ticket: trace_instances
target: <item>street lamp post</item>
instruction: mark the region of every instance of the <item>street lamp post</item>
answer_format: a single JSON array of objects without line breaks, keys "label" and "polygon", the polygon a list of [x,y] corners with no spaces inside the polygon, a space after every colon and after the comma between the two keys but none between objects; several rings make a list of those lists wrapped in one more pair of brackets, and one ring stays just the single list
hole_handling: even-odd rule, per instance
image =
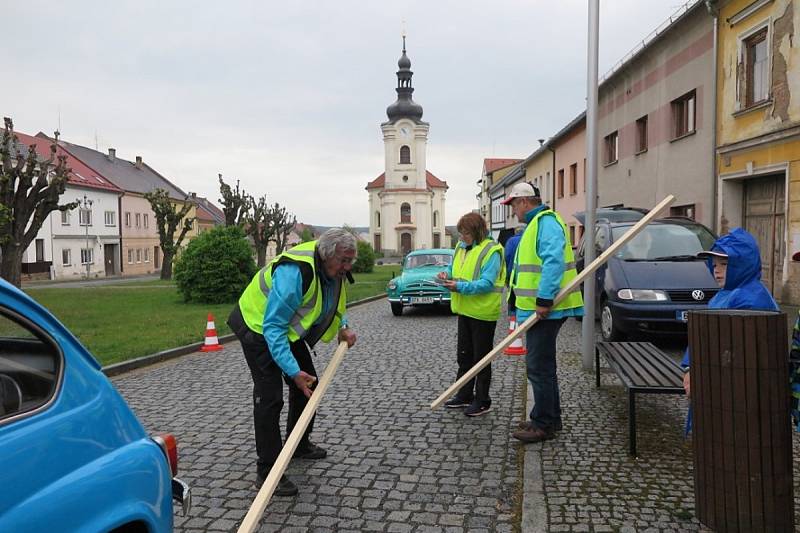
[{"label": "street lamp post", "polygon": [[[80,210],[87,213],[85,221],[86,249],[85,255],[86,263],[86,279],[90,280],[90,272],[91,264],[89,254],[89,225],[91,221],[91,207],[94,201],[88,198],[85,194],[82,199],[78,198],[77,201],[79,204]],[[79,212],[79,222],[81,217]]]}]

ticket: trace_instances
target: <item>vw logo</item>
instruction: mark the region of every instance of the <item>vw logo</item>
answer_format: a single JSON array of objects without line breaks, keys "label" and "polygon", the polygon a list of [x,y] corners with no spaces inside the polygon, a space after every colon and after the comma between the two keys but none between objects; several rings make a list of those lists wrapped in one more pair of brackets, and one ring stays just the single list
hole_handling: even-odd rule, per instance
[{"label": "vw logo", "polygon": [[691,295],[693,299],[697,301],[701,301],[704,299],[705,295],[703,291],[701,290],[694,290]]}]

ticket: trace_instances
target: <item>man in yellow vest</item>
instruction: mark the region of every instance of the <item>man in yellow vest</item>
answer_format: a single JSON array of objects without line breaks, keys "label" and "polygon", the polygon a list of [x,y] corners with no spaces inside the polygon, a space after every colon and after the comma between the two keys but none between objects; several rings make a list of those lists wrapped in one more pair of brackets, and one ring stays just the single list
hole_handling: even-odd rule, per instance
[{"label": "man in yellow vest", "polygon": [[[279,255],[257,273],[242,294],[227,322],[240,341],[253,381],[254,421],[257,456],[256,489],[260,488],[283,447],[279,422],[283,403],[283,380],[289,386],[289,411],[287,419],[287,436],[291,433],[310,397],[317,376],[311,356],[312,347],[320,340],[328,342],[336,338],[353,346],[357,336],[347,325],[345,279],[352,281],[350,273],[357,252],[355,236],[342,229],[334,228],[323,233],[319,240],[303,243]],[[328,452],[308,440],[313,427],[313,418],[295,451],[294,458],[316,459],[325,458]],[[275,495],[290,496],[297,494],[298,488],[284,475],[275,491]]]},{"label": "man in yellow vest", "polygon": [[577,276],[572,247],[565,224],[557,213],[542,203],[539,190],[528,183],[517,183],[502,203],[511,206],[519,222],[528,224],[517,247],[510,280],[509,303],[515,305],[517,319],[521,324],[535,312],[541,319],[526,332],[527,353],[526,357],[527,375],[533,390],[534,404],[529,421],[520,423],[512,437],[527,443],[537,442],[552,439],[561,428],[562,422],[556,360],[556,343],[559,330],[567,317],[583,316],[583,303],[580,291],[574,291],[555,306],[554,300],[559,291]]}]

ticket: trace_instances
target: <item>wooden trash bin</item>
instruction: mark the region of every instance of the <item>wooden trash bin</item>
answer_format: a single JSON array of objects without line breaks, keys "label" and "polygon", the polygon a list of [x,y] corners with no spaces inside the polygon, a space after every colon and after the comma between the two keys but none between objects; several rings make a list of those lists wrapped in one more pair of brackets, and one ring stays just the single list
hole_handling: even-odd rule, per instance
[{"label": "wooden trash bin", "polygon": [[691,352],[691,402],[693,414],[694,476],[696,516],[703,523],[718,532],[743,532],[747,531],[790,532],[794,531],[794,514],[791,433],[789,410],[788,342],[787,319],[784,313],[746,310],[708,310],[689,313],[689,344]]}]

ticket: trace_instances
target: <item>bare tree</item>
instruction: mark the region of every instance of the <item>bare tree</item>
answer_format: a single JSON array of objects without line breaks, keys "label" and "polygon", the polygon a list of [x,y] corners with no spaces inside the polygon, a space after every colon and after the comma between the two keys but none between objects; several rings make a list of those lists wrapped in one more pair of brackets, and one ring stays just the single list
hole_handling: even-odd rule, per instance
[{"label": "bare tree", "polygon": [[[158,229],[160,244],[163,254],[163,258],[160,279],[165,280],[171,279],[172,273],[172,264],[176,254],[187,232],[192,228],[195,218],[186,216],[191,209],[193,205],[187,196],[182,206],[170,198],[166,190],[158,188],[143,195],[148,200],[155,215],[156,223]],[[181,230],[176,240],[175,235],[180,223],[182,225]]]},{"label": "bare tree", "polygon": [[6,117],[0,152],[0,275],[15,286],[21,286],[22,255],[36,236],[47,217],[53,210],[65,211],[74,209],[79,204],[75,202],[59,205],[59,198],[64,193],[70,171],[66,163],[66,156],[62,155],[57,156],[57,141],[59,133],[55,131],[55,140],[51,146],[49,157],[45,159],[39,156],[34,145],[29,146],[25,155],[18,147],[18,139],[13,130],[13,121]]},{"label": "bare tree", "polygon": [[269,242],[273,239],[276,227],[270,217],[273,212],[273,208],[268,205],[266,199],[266,194],[256,201],[251,195],[250,198],[248,213],[245,218],[245,232],[252,237],[257,254],[257,259],[258,267],[263,267],[266,263],[266,252]]},{"label": "bare tree", "polygon": [[285,250],[288,238],[296,223],[296,217],[288,212],[285,207],[281,207],[277,202],[270,209],[269,219],[273,225],[274,229],[273,239],[276,244],[276,254],[280,254]]},{"label": "bare tree", "polygon": [[219,174],[220,190],[221,197],[219,200],[222,205],[222,209],[225,214],[225,226],[237,225],[241,225],[248,216],[252,198],[245,193],[244,189],[240,189],[238,179],[234,190],[224,182],[222,174]]}]

